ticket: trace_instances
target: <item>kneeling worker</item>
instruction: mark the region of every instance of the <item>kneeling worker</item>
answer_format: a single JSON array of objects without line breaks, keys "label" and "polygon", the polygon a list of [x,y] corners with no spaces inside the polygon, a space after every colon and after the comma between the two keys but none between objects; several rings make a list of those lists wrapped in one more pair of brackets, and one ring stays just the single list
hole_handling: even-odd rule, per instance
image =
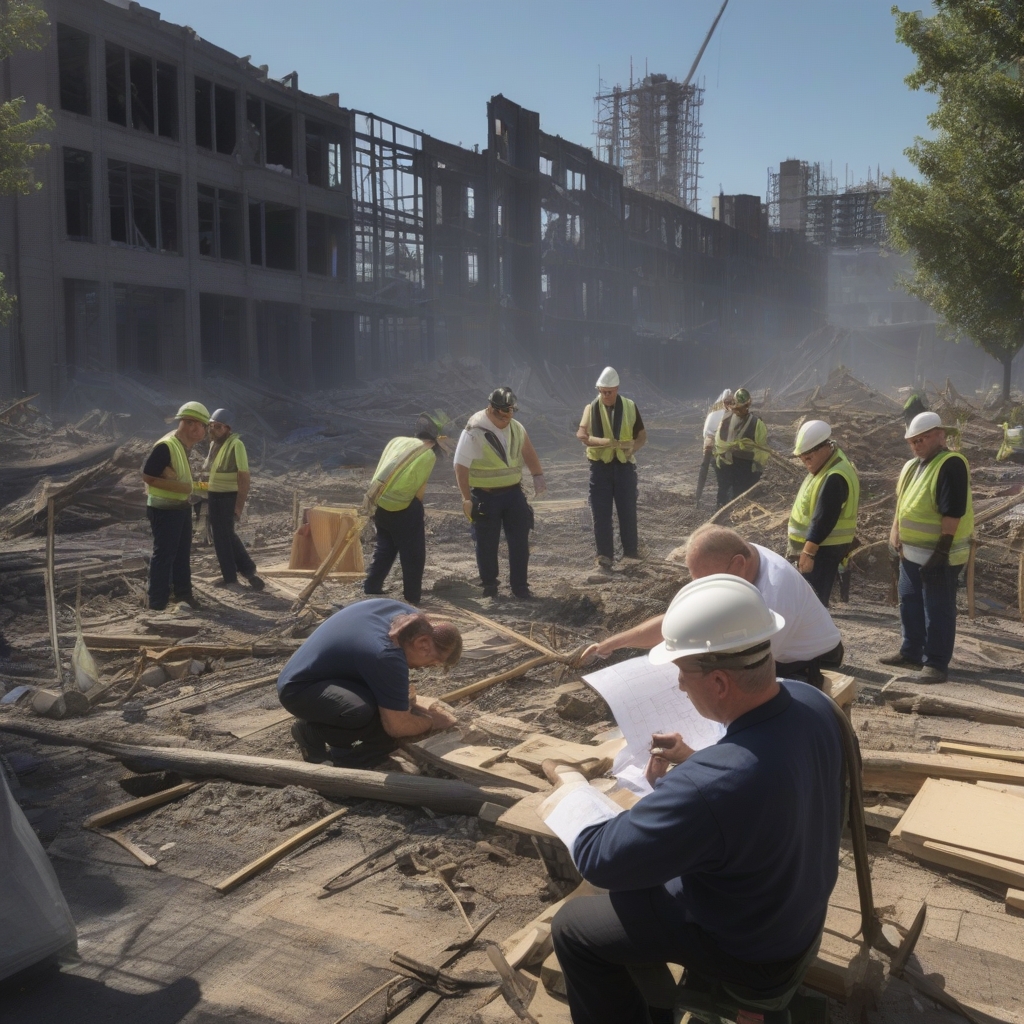
[{"label": "kneeling worker", "polygon": [[655,790],[622,814],[595,807],[584,786],[567,792],[556,808],[574,823],[557,828],[583,878],[609,892],[569,900],[552,921],[552,935],[574,1024],[644,1024],[651,1020],[647,1003],[629,973],[629,966],[676,962],[699,976],[743,986],[766,999],[798,982],[817,951],[837,874],[842,822],[843,755],[841,733],[828,698],[809,687],[777,678],[769,642],[784,624],[750,583],[730,575],[713,575],[688,584],[675,596],[663,621],[663,641],[650,654],[651,662],[678,666],[679,685],[702,716],[727,726],[726,735],[716,744],[693,753],[678,735],[658,737],[661,753],[647,768]]},{"label": "kneeling worker", "polygon": [[456,722],[447,712],[421,707],[410,693],[409,669],[439,666],[451,667],[459,661],[462,649],[461,635],[452,623],[434,623],[416,609],[396,601],[376,599],[349,605],[322,623],[287,662],[276,684],[282,706],[297,718],[290,731],[306,761],[321,762],[330,756],[336,766],[365,767],[382,761],[402,739],[449,727]]}]

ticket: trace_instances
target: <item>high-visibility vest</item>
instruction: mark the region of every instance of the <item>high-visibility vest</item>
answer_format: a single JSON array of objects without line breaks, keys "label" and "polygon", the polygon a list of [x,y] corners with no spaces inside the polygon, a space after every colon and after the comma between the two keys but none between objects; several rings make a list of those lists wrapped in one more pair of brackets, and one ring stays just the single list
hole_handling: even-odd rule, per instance
[{"label": "high-visibility vest", "polygon": [[[939,471],[944,463],[951,458],[961,459],[969,471],[969,464],[961,453],[942,451],[921,468],[921,461],[915,458],[908,461],[901,472],[897,488],[897,507],[896,512],[900,541],[904,548],[904,555],[915,554],[919,557],[908,559],[915,562],[921,557],[925,562],[929,553],[935,549],[941,532],[942,516],[938,510],[936,496]],[[966,563],[969,553],[969,543],[974,527],[973,504],[969,484],[966,509],[958,524],[949,555],[949,564],[956,565]],[[908,552],[908,548],[918,550]]]},{"label": "high-visibility vest", "polygon": [[831,457],[816,474],[808,473],[801,485],[792,508],[788,530],[790,545],[799,548],[806,541],[820,492],[829,476],[840,475],[847,483],[848,495],[834,529],[820,544],[820,546],[836,546],[851,544],[855,534],[860,491],[859,480],[855,468],[840,449],[836,448]]},{"label": "high-visibility vest", "polygon": [[[525,430],[519,422],[513,419],[509,424],[509,447],[503,458],[498,449],[504,450],[495,433],[482,426],[474,427],[484,433],[483,455],[473,461],[469,468],[469,486],[494,489],[517,485],[522,481],[523,447],[526,436]],[[490,433],[494,443],[486,437]]]},{"label": "high-visibility vest", "polygon": [[[608,408],[599,397],[590,406],[590,432],[593,437],[602,437],[622,441],[633,441],[636,418],[636,405],[632,400],[622,397],[622,413],[619,437],[614,437],[612,421]],[[635,457],[631,454],[627,454],[617,447],[609,446],[587,447],[586,452],[588,460],[609,463],[616,459],[623,463],[630,462],[635,464]],[[595,414],[599,416],[603,432],[599,435],[595,430]]]},{"label": "high-visibility vest", "polygon": [[240,449],[244,458],[244,446],[239,435],[231,433],[218,449],[209,469],[209,483],[208,490],[212,493],[226,493],[237,492],[238,488],[237,469],[229,472],[223,468],[228,464],[230,454]]},{"label": "high-visibility vest", "polygon": [[[166,444],[171,454],[171,467],[176,475],[177,482],[193,484],[186,448],[172,431],[156,442]],[[182,508],[189,504],[189,494],[164,489],[156,485],[147,484],[147,506],[159,508]]]},{"label": "high-visibility vest", "polygon": [[[419,490],[428,480],[436,461],[436,456],[431,445],[427,447],[421,439],[413,437],[396,437],[390,441],[384,450],[372,479],[385,483],[384,488],[376,499],[376,505],[387,511],[401,511],[409,506]],[[388,471],[396,462],[400,464],[398,469],[388,480]]]},{"label": "high-visibility vest", "polygon": [[1002,443],[996,456],[998,462],[1005,461],[1016,453],[1024,452],[1024,428],[1019,425],[1010,428],[1008,422],[1003,422],[1002,426],[1004,434]]},{"label": "high-visibility vest", "polygon": [[716,433],[714,451],[717,466],[732,464],[734,458],[755,462],[763,467],[769,457],[766,448],[767,436],[767,429],[760,417],[750,412],[738,436],[732,441],[727,440],[728,428],[734,413],[727,413],[723,418]]}]

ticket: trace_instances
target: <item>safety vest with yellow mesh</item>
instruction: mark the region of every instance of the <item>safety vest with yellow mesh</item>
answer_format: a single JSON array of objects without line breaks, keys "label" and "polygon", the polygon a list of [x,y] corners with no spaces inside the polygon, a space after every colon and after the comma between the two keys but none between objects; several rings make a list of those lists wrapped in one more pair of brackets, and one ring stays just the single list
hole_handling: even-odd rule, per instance
[{"label": "safety vest with yellow mesh", "polygon": [[1004,434],[1002,443],[996,456],[996,462],[1007,461],[1011,456],[1018,454],[1024,454],[1024,429],[1019,425],[1011,427],[1005,421],[1002,425]]},{"label": "safety vest with yellow mesh", "polygon": [[807,538],[819,495],[828,477],[832,475],[839,475],[847,482],[848,494],[835,527],[829,535],[821,542],[820,546],[836,546],[851,544],[855,534],[859,501],[859,480],[855,468],[840,449],[836,448],[831,457],[817,473],[807,475],[802,483],[792,507],[788,529],[791,554],[796,554],[802,547]]},{"label": "safety vest with yellow mesh", "polygon": [[[936,547],[941,531],[942,516],[938,510],[936,496],[939,470],[950,457],[962,459],[969,472],[969,465],[963,455],[957,452],[941,451],[923,467],[917,458],[908,461],[901,472],[897,488],[897,515],[899,534],[905,559],[923,565]],[[969,554],[969,543],[974,527],[973,504],[969,485],[966,509],[957,527],[949,554],[949,565],[965,564]]]},{"label": "safety vest with yellow mesh", "polygon": [[727,436],[734,413],[726,412],[715,435],[714,453],[717,466],[730,465],[737,459],[753,462],[756,472],[762,472],[769,458],[769,451],[767,445],[767,426],[761,418],[750,412],[735,440],[729,441]]},{"label": "safety vest with yellow mesh", "polygon": [[[209,467],[209,493],[229,493],[238,491],[238,472],[248,472],[247,455],[239,435],[232,433],[218,448]],[[231,465],[235,466],[233,470],[226,469]]]},{"label": "safety vest with yellow mesh", "polygon": [[[376,504],[386,511],[400,511],[409,507],[421,488],[428,480],[436,462],[436,456],[432,448],[426,446],[422,439],[414,437],[396,437],[390,441],[383,451],[372,480],[385,483],[384,488],[376,500]],[[397,463],[401,466],[389,479],[388,470]]]},{"label": "safety vest with yellow mesh", "polygon": [[[622,413],[619,437],[615,438],[608,408],[599,397],[590,405],[590,432],[591,436],[607,438],[624,442],[632,442],[634,438],[634,428],[636,420],[636,405],[631,399],[622,398]],[[634,456],[613,445],[597,447],[587,447],[586,452],[588,460],[609,463],[614,461],[635,463]],[[600,417],[602,433],[598,434],[594,427],[595,410]]]},{"label": "safety vest with yellow mesh", "polygon": [[[193,484],[186,448],[172,431],[159,440],[157,444],[167,444],[171,458],[171,467],[175,473],[177,482]],[[146,483],[147,505],[151,507],[181,509],[189,504],[189,494],[164,489],[158,486]]]},{"label": "safety vest with yellow mesh", "polygon": [[[484,433],[483,453],[480,458],[473,460],[469,468],[469,483],[471,487],[494,489],[514,486],[522,482],[523,446],[526,435],[525,430],[519,422],[513,419],[509,424],[509,446],[504,458],[497,449],[504,451],[495,431],[491,431],[483,426],[475,427]],[[489,432],[494,439],[493,443],[486,437]]]}]

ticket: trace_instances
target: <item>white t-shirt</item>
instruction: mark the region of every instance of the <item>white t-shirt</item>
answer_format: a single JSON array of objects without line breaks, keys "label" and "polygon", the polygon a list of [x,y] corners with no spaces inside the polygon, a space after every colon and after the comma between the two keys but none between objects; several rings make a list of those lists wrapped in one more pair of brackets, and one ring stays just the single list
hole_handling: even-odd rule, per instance
[{"label": "white t-shirt", "polygon": [[453,461],[455,465],[468,467],[476,460],[482,458],[486,442],[483,433],[484,428],[489,431],[500,441],[507,455],[511,441],[510,426],[500,429],[486,416],[486,409],[472,415],[459,439]]},{"label": "white t-shirt", "polygon": [[727,411],[725,408],[711,411],[707,416],[704,423],[703,434],[705,441],[713,441],[717,433],[719,427]]},{"label": "white t-shirt", "polygon": [[759,545],[753,544],[760,557],[760,568],[754,583],[770,608],[785,618],[785,627],[771,639],[772,652],[777,662],[788,663],[807,661],[833,650],[840,643],[841,635],[826,609],[810,586],[793,565],[780,555]]}]

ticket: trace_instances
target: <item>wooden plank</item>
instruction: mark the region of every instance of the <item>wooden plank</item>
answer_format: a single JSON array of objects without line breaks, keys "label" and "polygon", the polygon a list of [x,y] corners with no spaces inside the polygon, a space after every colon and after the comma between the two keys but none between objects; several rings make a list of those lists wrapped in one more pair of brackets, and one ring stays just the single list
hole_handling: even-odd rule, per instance
[{"label": "wooden plank", "polygon": [[934,694],[918,694],[911,696],[902,696],[888,701],[895,711],[935,716],[964,718],[983,723],[1024,727],[1024,702],[1017,700],[1015,705],[1001,706]]},{"label": "wooden plank", "polygon": [[[277,579],[312,579],[316,574],[317,570],[301,569],[261,569],[259,574],[263,577]],[[327,573],[323,578],[327,580],[361,580],[365,578],[366,572],[337,571]]]},{"label": "wooden plank", "polygon": [[889,846],[897,851],[911,855],[923,861],[986,878],[1011,886],[1024,886],[1024,866],[1018,862],[1000,859],[960,848],[932,842],[920,844],[890,837]]},{"label": "wooden plank", "polygon": [[83,828],[95,829],[141,812],[177,800],[201,787],[202,783],[187,782],[158,792],[154,794],[129,801],[109,809],[92,815],[83,822]]},{"label": "wooden plank", "polygon": [[445,600],[434,598],[441,601],[459,615],[464,616],[488,627],[494,631],[517,641],[556,661],[565,661],[566,657],[561,655],[542,644],[493,619]]},{"label": "wooden plank", "polygon": [[531,792],[550,791],[550,784],[543,778],[533,774],[515,762],[500,761],[506,754],[504,748],[467,744],[456,733],[444,733],[416,742],[405,742],[403,747],[415,760],[440,768],[468,781],[485,784],[512,785]]},{"label": "wooden plank", "polygon": [[123,848],[148,868],[153,868],[157,867],[157,861],[120,832],[108,832],[97,829],[92,829],[97,834],[110,839]]},{"label": "wooden plank", "polygon": [[538,811],[539,805],[549,794],[545,792],[539,792],[525,797],[507,810],[500,816],[495,824],[499,826],[520,834],[531,836],[542,836],[561,842],[555,834],[544,822],[539,816]]},{"label": "wooden plank", "polygon": [[956,754],[876,751],[862,750],[864,790],[875,792],[916,794],[928,777],[976,781],[982,779],[1024,786],[1024,765],[1006,761]]},{"label": "wooden plank", "polygon": [[363,520],[357,517],[353,524],[345,534],[339,532],[337,540],[329,553],[292,606],[292,613],[301,611],[334,565],[342,560],[358,539],[363,526]]},{"label": "wooden plank", "polygon": [[466,698],[484,690],[496,684],[519,677],[538,667],[548,664],[558,659],[552,654],[547,654],[529,660],[504,672],[486,678],[444,694],[439,699],[449,703]]},{"label": "wooden plank", "polygon": [[853,676],[830,670],[821,670],[826,682],[823,689],[840,707],[847,708],[855,701],[858,690],[857,680]]},{"label": "wooden plank", "polygon": [[983,746],[944,740],[940,740],[937,746],[938,753],[956,753],[979,757],[994,758],[1014,762],[1024,763],[1024,751]]},{"label": "wooden plank", "polygon": [[625,745],[625,739],[612,740],[600,745],[582,744],[564,740],[537,732],[525,741],[508,751],[509,758],[537,773],[541,773],[541,765],[545,759],[555,759],[574,766],[580,765],[587,761],[615,756]]},{"label": "wooden plank", "polygon": [[1005,899],[1005,905],[1009,908],[1021,911],[1024,911],[1024,889],[1018,889],[1010,887],[1007,891]]}]

